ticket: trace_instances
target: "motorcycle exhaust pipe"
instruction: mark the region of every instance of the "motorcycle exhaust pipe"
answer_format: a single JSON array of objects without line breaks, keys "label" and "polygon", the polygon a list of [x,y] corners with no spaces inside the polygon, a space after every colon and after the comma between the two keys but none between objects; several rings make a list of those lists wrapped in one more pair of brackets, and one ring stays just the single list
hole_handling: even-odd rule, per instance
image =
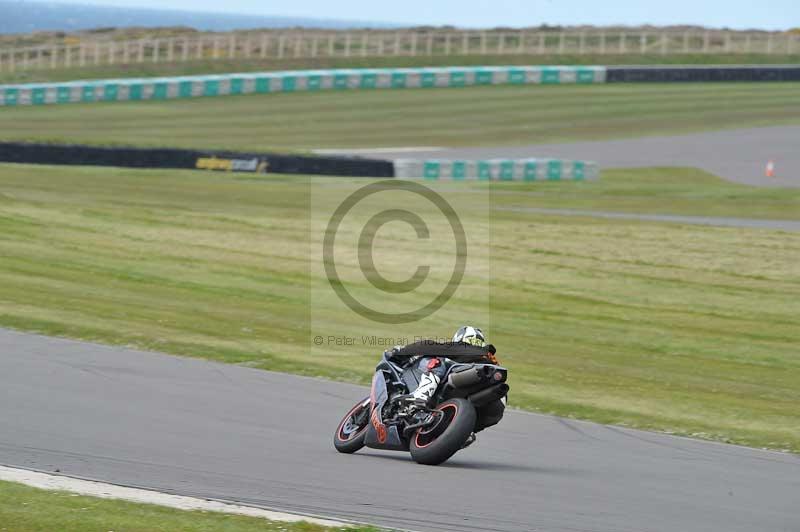
[{"label": "motorcycle exhaust pipe", "polygon": [[453,373],[448,376],[448,384],[454,388],[462,388],[471,386],[480,383],[482,380],[482,376],[477,367],[472,367],[465,370]]},{"label": "motorcycle exhaust pipe", "polygon": [[471,395],[468,398],[475,407],[480,407],[500,399],[507,394],[509,387],[507,384],[504,383],[498,384]]}]

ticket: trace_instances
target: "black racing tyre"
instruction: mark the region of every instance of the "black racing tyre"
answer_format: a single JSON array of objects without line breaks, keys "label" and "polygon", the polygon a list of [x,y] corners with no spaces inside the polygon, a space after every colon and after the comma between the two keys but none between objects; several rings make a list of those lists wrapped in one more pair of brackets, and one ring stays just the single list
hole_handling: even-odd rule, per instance
[{"label": "black racing tyre", "polygon": [[438,405],[435,409],[441,412],[442,417],[440,421],[430,428],[418,430],[411,439],[409,447],[412,458],[418,463],[428,465],[436,465],[441,464],[462,448],[475,427],[477,415],[474,407],[470,401],[462,398],[454,398],[446,401]]},{"label": "black racing tyre", "polygon": [[354,407],[350,409],[339,424],[334,435],[334,445],[337,451],[341,453],[351,454],[362,448],[365,444],[366,430],[369,424],[369,417],[368,413],[371,404],[368,397],[357,403]]}]

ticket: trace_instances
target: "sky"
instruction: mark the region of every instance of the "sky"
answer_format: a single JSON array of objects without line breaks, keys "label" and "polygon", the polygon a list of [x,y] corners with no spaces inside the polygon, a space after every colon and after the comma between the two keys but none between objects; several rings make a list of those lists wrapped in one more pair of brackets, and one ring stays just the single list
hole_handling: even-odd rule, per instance
[{"label": "sky", "polygon": [[155,0],[49,0],[59,2],[223,12],[375,21],[404,24],[452,25],[461,27],[536,26],[543,23],[561,25],[589,24],[598,25],[624,24],[628,25],[651,24],[655,25],[692,24],[714,27],[777,29],[800,27],[800,0],[617,0],[325,0],[298,0],[277,2],[272,0]]}]

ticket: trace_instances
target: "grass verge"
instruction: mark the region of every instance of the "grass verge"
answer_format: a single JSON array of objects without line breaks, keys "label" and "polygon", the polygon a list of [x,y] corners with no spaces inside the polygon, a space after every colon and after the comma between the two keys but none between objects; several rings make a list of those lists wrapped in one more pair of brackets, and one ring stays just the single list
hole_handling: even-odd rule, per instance
[{"label": "grass verge", "polygon": [[734,83],[726,84],[618,84],[583,86],[506,86],[396,90],[327,91],[320,93],[269,94],[167,101],[102,103],[49,106],[24,106],[0,109],[0,139],[102,144],[116,144],[245,150],[307,150],[315,148],[352,148],[402,146],[481,146],[634,137],[698,131],[800,123],[800,83]]},{"label": "grass verge", "polygon": [[[491,211],[490,270],[467,282],[490,286],[490,322],[486,327],[511,375],[511,404],[527,409],[746,444],[800,451],[800,282],[800,233],[535,215],[495,209],[503,205],[569,206],[654,212],[800,218],[800,190],[769,191],[725,183],[700,172],[681,169],[607,171],[599,182],[570,183],[496,184],[490,187]],[[252,178],[186,171],[145,171],[96,168],[3,165],[0,174],[0,325],[18,329],[366,383],[381,349],[367,344],[332,350],[322,358],[311,353],[310,306],[327,319],[325,326],[343,335],[372,334],[398,336],[397,328],[377,326],[367,331],[325,301],[310,301],[310,292],[326,283],[314,270],[309,250],[311,190],[348,184],[348,180],[272,176]],[[430,330],[408,327],[402,334],[444,335],[468,316],[476,302],[460,292]],[[432,183],[455,205],[488,190],[478,183]],[[399,239],[387,244],[405,254],[415,240]],[[357,288],[363,295],[372,293],[364,280]]]},{"label": "grass verge", "polygon": [[172,532],[328,532],[332,531],[365,532],[378,532],[374,527],[331,528],[307,523],[285,523],[250,517],[211,512],[178,510],[161,506],[77,495],[69,492],[42,490],[16,483],[0,481],[0,532],[24,532],[47,531],[72,532],[103,532],[114,531],[137,532],[167,531]]}]

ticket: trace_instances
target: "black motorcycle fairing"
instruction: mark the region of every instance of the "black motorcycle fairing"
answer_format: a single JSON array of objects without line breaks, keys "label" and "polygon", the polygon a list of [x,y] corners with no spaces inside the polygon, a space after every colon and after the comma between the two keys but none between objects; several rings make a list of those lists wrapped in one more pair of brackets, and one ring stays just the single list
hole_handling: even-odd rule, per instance
[{"label": "black motorcycle fairing", "polygon": [[389,399],[389,391],[384,370],[380,369],[373,376],[372,388],[370,398],[371,402],[370,421],[365,437],[365,445],[372,448],[391,450],[408,450],[408,441],[400,437],[397,425],[387,425],[384,421],[383,410]]}]

